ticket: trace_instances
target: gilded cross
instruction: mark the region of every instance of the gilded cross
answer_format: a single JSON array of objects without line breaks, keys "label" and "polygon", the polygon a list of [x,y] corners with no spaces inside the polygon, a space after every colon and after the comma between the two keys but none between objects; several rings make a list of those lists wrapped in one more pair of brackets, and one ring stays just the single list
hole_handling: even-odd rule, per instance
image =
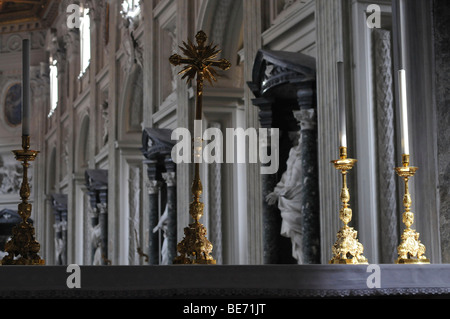
[{"label": "gilded cross", "polygon": [[[176,66],[184,64],[184,68],[177,74],[183,74],[182,79],[187,78],[187,82],[191,82],[195,77],[197,82],[196,93],[196,101],[195,120],[201,120],[202,116],[202,106],[203,84],[205,78],[211,83],[216,80],[217,73],[214,68],[217,67],[223,70],[228,70],[231,66],[230,62],[225,59],[216,59],[221,50],[218,50],[212,43],[205,45],[207,37],[203,31],[199,31],[195,36],[197,45],[194,45],[189,39],[187,43],[183,42],[184,47],[180,46],[185,58],[177,54],[170,56],[169,61],[172,65]],[[189,212],[194,222],[184,229],[185,237],[177,246],[177,250],[180,255],[175,258],[174,264],[187,264],[191,263],[200,264],[214,264],[217,262],[211,257],[212,245],[206,237],[206,229],[199,221],[203,213],[204,204],[200,200],[200,196],[202,192],[202,186],[199,173],[199,162],[195,161],[195,173],[192,186],[192,191],[194,198],[190,205]],[[194,136],[194,156],[201,156],[201,144],[202,140],[200,127],[200,134]],[[194,123],[194,135],[195,133],[195,125]]]},{"label": "gilded cross", "polygon": [[197,45],[194,45],[189,39],[187,43],[183,41],[184,47],[179,47],[185,55],[187,57],[183,57],[177,54],[170,55],[169,62],[175,66],[185,64],[184,68],[177,74],[183,74],[182,79],[187,78],[187,82],[189,82],[196,77],[197,83],[197,88],[196,115],[195,119],[200,120],[201,118],[203,83],[204,79],[207,79],[212,85],[212,81],[217,81],[216,77],[217,73],[213,67],[217,67],[223,70],[228,70],[231,65],[229,61],[225,59],[215,60],[221,51],[217,49],[217,46],[212,44],[205,45],[207,38],[205,32],[200,31],[195,35]]}]

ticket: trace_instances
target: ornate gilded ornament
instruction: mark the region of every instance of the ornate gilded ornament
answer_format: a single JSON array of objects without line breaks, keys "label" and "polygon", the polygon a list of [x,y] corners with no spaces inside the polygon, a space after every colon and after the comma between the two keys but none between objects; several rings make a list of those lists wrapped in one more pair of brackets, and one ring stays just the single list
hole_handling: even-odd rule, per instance
[{"label": "ornate gilded ornament", "polygon": [[332,248],[333,258],[328,262],[331,264],[366,264],[368,263],[367,259],[363,256],[363,245],[357,240],[357,231],[352,227],[348,226],[348,224],[352,218],[352,211],[349,206],[350,194],[348,189],[346,176],[348,171],[352,169],[357,160],[353,159],[347,158],[347,147],[340,147],[340,159],[332,161],[336,169],[341,171],[343,184],[340,195],[342,206],[339,213],[339,217],[344,224],[337,234],[337,239]]},{"label": "ornate gilded ornament", "polygon": [[[220,52],[212,43],[205,45],[207,37],[203,31],[199,31],[195,36],[197,45],[194,45],[189,39],[187,43],[183,42],[184,47],[180,47],[186,57],[183,57],[177,54],[170,55],[169,62],[175,66],[185,64],[184,68],[178,73],[189,83],[195,78],[197,83],[196,90],[196,101],[195,120],[202,120],[202,107],[203,85],[204,79],[208,80],[212,85],[212,81],[216,81],[217,73],[213,67],[217,67],[223,70],[228,70],[231,66],[230,62],[225,59],[215,60]],[[195,162],[195,174],[192,186],[193,200],[190,204],[189,213],[194,222],[184,229],[184,237],[182,241],[178,243],[177,248],[179,255],[174,260],[174,264],[215,264],[216,262],[211,255],[213,247],[211,243],[206,237],[206,228],[199,221],[203,214],[204,204],[199,200],[202,193],[202,185],[199,173],[199,163]],[[199,150],[194,143],[194,155],[199,154]],[[200,151],[201,149],[201,137],[196,136],[194,139],[200,139]]]},{"label": "ornate gilded ornament", "polygon": [[35,239],[35,228],[27,221],[31,215],[32,205],[28,201],[30,194],[30,189],[28,181],[28,169],[30,161],[34,161],[39,151],[30,150],[30,136],[22,136],[22,150],[13,150],[16,160],[22,162],[23,170],[23,179],[20,190],[20,195],[22,202],[18,204],[18,212],[23,221],[12,228],[12,237],[5,245],[5,250],[8,254],[4,256],[1,262],[2,265],[41,265],[45,264],[45,261],[39,257],[38,253],[40,249],[40,245]]},{"label": "ornate gilded ornament", "polygon": [[406,227],[401,236],[401,242],[397,249],[398,253],[398,258],[396,261],[397,264],[428,264],[431,262],[425,256],[425,246],[419,241],[419,233],[410,228],[414,221],[414,213],[410,211],[410,209],[412,202],[408,184],[409,178],[413,176],[418,168],[409,166],[409,154],[402,154],[402,166],[394,168],[398,175],[404,179],[405,185],[405,192],[403,198],[403,204],[405,208],[402,218],[402,220]]}]

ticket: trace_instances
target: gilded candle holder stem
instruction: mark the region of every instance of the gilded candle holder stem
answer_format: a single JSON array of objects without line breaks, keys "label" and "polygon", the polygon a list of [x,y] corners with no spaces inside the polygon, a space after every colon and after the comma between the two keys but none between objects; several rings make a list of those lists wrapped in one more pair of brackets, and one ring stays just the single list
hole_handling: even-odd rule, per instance
[{"label": "gilded candle holder stem", "polygon": [[20,223],[13,227],[11,239],[5,244],[5,250],[8,254],[4,256],[1,262],[2,265],[41,265],[45,264],[45,261],[39,257],[38,253],[40,249],[40,245],[35,239],[35,228],[27,221],[31,215],[32,206],[28,201],[30,194],[30,188],[28,178],[28,169],[31,161],[34,161],[39,151],[30,150],[30,136],[25,134],[22,138],[22,150],[13,150],[16,160],[22,162],[23,170],[23,178],[20,190],[20,195],[22,202],[18,204],[18,212],[22,219]]},{"label": "gilded candle holder stem", "polygon": [[341,171],[342,177],[342,186],[340,194],[340,197],[342,204],[339,214],[340,219],[344,224],[337,234],[337,239],[332,248],[333,258],[328,262],[331,264],[368,264],[367,260],[363,255],[364,248],[357,238],[357,231],[352,227],[348,226],[348,224],[352,218],[352,210],[349,205],[350,193],[347,184],[347,174],[353,167],[357,161],[356,159],[347,158],[347,147],[340,147],[339,151],[340,155],[339,159],[332,161],[336,169]]},{"label": "gilded candle holder stem", "polygon": [[425,246],[419,241],[419,233],[410,228],[414,222],[414,214],[410,209],[412,204],[411,195],[409,192],[409,178],[413,177],[418,167],[409,166],[410,160],[409,162],[410,154],[402,154],[402,166],[395,168],[397,174],[404,179],[405,186],[405,190],[403,198],[403,203],[405,210],[402,216],[402,220],[406,227],[401,236],[401,241],[398,247],[398,259],[394,262],[397,264],[428,264],[430,263],[429,259],[425,257]]}]

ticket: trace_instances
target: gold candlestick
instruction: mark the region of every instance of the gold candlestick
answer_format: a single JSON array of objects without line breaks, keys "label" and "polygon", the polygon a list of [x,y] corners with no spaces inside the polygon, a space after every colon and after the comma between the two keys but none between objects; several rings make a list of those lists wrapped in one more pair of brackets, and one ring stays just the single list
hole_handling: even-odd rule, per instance
[{"label": "gold candlestick", "polygon": [[34,161],[39,151],[30,150],[30,136],[25,134],[22,138],[22,150],[13,150],[16,160],[22,162],[23,170],[23,179],[20,190],[20,195],[22,202],[18,204],[18,212],[23,221],[12,228],[12,237],[5,245],[5,250],[8,254],[4,256],[1,262],[2,265],[41,265],[45,264],[45,261],[39,257],[38,253],[40,249],[40,244],[34,239],[35,229],[28,221],[31,214],[32,206],[28,201],[30,194],[30,189],[28,181],[28,172],[29,162]]},{"label": "gold candlestick", "polygon": [[405,192],[403,198],[403,204],[405,208],[402,218],[402,220],[406,227],[401,236],[401,242],[398,248],[398,258],[396,261],[397,264],[428,264],[431,262],[425,256],[425,246],[419,241],[419,233],[410,228],[414,221],[414,213],[410,211],[411,204],[412,202],[408,184],[409,178],[413,176],[418,168],[416,167],[409,166],[409,154],[402,154],[402,166],[394,168],[398,175],[404,179],[405,185]]},{"label": "gold candlestick", "polygon": [[[184,41],[184,47],[180,47],[186,57],[175,54],[169,57],[169,62],[176,66],[181,64],[185,64],[184,69],[178,73],[183,75],[182,79],[187,78],[187,83],[196,77],[197,86],[196,89],[196,101],[195,120],[202,120],[202,107],[203,83],[206,78],[212,85],[212,80],[216,81],[215,77],[217,74],[213,67],[218,67],[223,70],[228,70],[230,67],[230,62],[224,59],[214,60],[222,50],[215,49],[218,47],[211,44],[205,45],[207,37],[203,31],[199,31],[195,36],[197,44],[196,46],[189,40],[187,45]],[[212,248],[212,244],[206,237],[206,228],[199,221],[203,214],[204,205],[200,200],[200,196],[202,192],[202,185],[199,173],[199,163],[195,160],[195,173],[192,187],[192,191],[194,199],[190,204],[189,212],[194,222],[184,229],[185,238],[177,245],[177,249],[180,256],[177,256],[174,261],[175,264],[214,264],[217,262],[211,257]],[[194,156],[201,156],[201,141],[201,136],[195,136],[194,141],[200,145],[194,145]]]},{"label": "gold candlestick", "polygon": [[362,244],[357,240],[357,231],[347,225],[352,219],[352,211],[349,206],[350,194],[348,189],[346,176],[348,171],[351,170],[357,161],[356,159],[347,158],[347,147],[340,147],[340,159],[332,161],[336,169],[341,171],[342,177],[342,187],[340,195],[342,203],[342,207],[340,210],[339,217],[344,224],[337,234],[337,239],[332,248],[333,258],[328,262],[331,264],[368,264],[367,259],[362,255],[364,249]]}]

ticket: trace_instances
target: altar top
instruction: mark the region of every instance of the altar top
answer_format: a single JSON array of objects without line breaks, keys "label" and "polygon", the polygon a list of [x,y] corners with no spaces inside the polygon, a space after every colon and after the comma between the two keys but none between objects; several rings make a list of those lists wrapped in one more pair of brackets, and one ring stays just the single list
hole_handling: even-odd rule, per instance
[{"label": "altar top", "polygon": [[450,296],[450,265],[444,264],[418,265],[373,264],[371,265],[180,265],[158,266],[79,266],[79,278],[80,288],[69,288],[67,283],[75,272],[66,266],[0,266],[0,297],[7,298],[222,298],[308,298],[335,297],[372,297],[425,296]]}]

